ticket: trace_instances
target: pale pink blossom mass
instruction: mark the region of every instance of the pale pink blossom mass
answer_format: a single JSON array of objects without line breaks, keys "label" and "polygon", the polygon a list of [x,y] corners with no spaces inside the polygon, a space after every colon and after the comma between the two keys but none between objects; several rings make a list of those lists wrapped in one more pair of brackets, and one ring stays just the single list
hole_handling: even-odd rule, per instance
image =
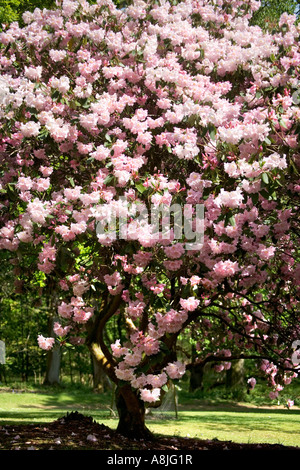
[{"label": "pale pink blossom mass", "polygon": [[[122,9],[111,0],[86,1],[62,0],[51,10],[38,8],[23,15],[23,23],[4,24],[0,36],[0,116],[1,130],[0,153],[0,248],[13,273],[15,292],[46,296],[50,286],[57,300],[58,319],[54,325],[55,338],[38,335],[38,345],[47,352],[57,343],[79,345],[96,339],[113,382],[149,404],[159,401],[169,380],[180,380],[190,367],[214,359],[214,370],[224,375],[231,366],[231,357],[255,355],[257,372],[267,377],[272,399],[279,399],[283,386],[288,386],[299,372],[291,342],[299,337],[300,266],[298,240],[299,229],[299,105],[295,93],[299,84],[299,26],[294,15],[283,14],[271,30],[254,25],[253,16],[259,7],[259,1],[156,0],[134,0]],[[246,380],[252,391],[259,376]],[[181,340],[187,342],[188,355],[182,352]]]}]

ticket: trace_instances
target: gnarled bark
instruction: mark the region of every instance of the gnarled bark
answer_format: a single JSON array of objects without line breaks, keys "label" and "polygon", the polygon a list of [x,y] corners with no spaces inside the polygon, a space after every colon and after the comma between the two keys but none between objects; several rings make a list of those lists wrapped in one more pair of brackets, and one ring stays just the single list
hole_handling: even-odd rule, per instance
[{"label": "gnarled bark", "polygon": [[117,387],[116,392],[116,405],[119,416],[119,423],[116,431],[127,437],[132,438],[150,440],[154,438],[150,430],[146,427],[145,420],[145,407],[144,402],[140,400],[138,396],[130,386],[131,385],[125,385],[121,387]]}]

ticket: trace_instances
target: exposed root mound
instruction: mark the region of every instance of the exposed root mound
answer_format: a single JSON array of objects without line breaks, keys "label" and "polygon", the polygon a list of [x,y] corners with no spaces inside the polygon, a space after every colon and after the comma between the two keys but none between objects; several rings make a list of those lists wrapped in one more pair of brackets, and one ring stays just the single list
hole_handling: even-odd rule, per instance
[{"label": "exposed root mound", "polygon": [[[73,412],[69,413],[68,413],[63,417],[58,419],[53,423],[62,424],[66,424],[76,422],[80,424],[85,426],[93,424],[97,424],[97,422],[90,416],[83,415],[83,414],[76,411]],[[109,428],[103,425],[99,425],[105,428],[109,429]]]},{"label": "exposed root mound", "polygon": [[76,411],[70,413],[50,423],[23,425],[14,425],[0,426],[0,450],[7,450],[129,450],[191,451],[204,450],[252,450],[300,450],[300,447],[289,447],[281,445],[259,444],[242,444],[213,440],[205,440],[177,437],[162,437],[158,436],[152,441],[130,439],[124,437],[110,428],[102,424],[97,423],[91,416],[86,416]]}]

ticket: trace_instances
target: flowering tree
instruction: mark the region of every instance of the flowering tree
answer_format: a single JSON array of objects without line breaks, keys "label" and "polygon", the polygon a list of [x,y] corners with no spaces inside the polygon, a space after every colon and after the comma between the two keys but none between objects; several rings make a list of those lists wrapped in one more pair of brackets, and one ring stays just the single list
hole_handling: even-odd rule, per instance
[{"label": "flowering tree", "polygon": [[60,320],[54,324],[56,339],[39,334],[38,343],[44,350],[52,349],[54,342],[78,344],[84,341],[117,386],[116,402],[120,418],[118,431],[132,436],[149,437],[144,420],[145,403],[158,403],[169,380],[178,380],[184,375],[187,364],[178,360],[176,345],[180,332],[191,327],[197,336],[198,362],[216,361],[219,370],[229,367],[232,359],[247,357],[258,360],[271,383],[273,396],[297,374],[296,345],[299,335],[299,297],[300,275],[297,214],[299,201],[299,114],[297,91],[300,60],[299,31],[293,16],[283,14],[273,36],[248,23],[259,4],[256,0],[226,1],[187,0],[180,2],[136,0],[125,9],[119,9],[109,0],[99,0],[94,6],[84,1],[63,0],[54,11],[40,10],[23,14],[24,29],[14,22],[0,34],[1,100],[1,212],[0,248],[10,253],[18,288],[55,292]]},{"label": "flowering tree", "polygon": [[264,28],[268,28],[272,30],[274,25],[276,26],[280,17],[283,13],[294,14],[299,15],[299,4],[298,0],[290,0],[286,1],[278,0],[262,0],[260,8],[256,11],[254,13],[251,20],[251,24],[256,24]]}]

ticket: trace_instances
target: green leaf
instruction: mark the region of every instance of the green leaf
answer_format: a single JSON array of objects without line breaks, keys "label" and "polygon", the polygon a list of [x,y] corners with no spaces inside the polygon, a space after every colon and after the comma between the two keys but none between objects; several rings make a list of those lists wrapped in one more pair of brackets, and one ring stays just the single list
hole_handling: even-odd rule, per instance
[{"label": "green leaf", "polygon": [[269,178],[267,173],[262,173],[261,178],[262,176],[262,180],[265,185],[268,185],[269,183]]},{"label": "green leaf", "polygon": [[273,191],[271,195],[271,197],[275,202],[277,199],[277,195],[276,191]]},{"label": "green leaf", "polygon": [[135,185],[136,189],[141,193],[143,194],[147,189],[142,183],[139,183]]},{"label": "green leaf", "polygon": [[267,136],[264,141],[267,145],[271,145],[273,143],[271,141]]},{"label": "green leaf", "polygon": [[60,97],[61,99],[61,92],[60,94],[59,90],[54,90],[51,94],[51,98],[53,101],[57,101]]},{"label": "green leaf", "polygon": [[255,193],[251,195],[251,198],[254,205],[256,205],[258,203],[259,199],[259,194],[257,193]]},{"label": "green leaf", "polygon": [[235,224],[235,220],[234,216],[231,216],[229,219],[229,223],[233,226],[237,225]]},{"label": "green leaf", "polygon": [[105,178],[104,183],[106,185],[110,184],[113,180],[114,179],[114,175],[111,174],[109,175]]},{"label": "green leaf", "polygon": [[224,224],[226,226],[228,226],[228,224],[232,224],[230,225],[235,226],[235,219],[231,212],[228,212],[225,217]]},{"label": "green leaf", "polygon": [[211,139],[214,140],[215,140],[217,131],[214,125],[210,124],[209,123],[208,130],[209,134]]},{"label": "green leaf", "polygon": [[283,128],[288,129],[284,121],[282,120],[284,119],[279,118],[278,123],[279,121],[279,123]]}]

